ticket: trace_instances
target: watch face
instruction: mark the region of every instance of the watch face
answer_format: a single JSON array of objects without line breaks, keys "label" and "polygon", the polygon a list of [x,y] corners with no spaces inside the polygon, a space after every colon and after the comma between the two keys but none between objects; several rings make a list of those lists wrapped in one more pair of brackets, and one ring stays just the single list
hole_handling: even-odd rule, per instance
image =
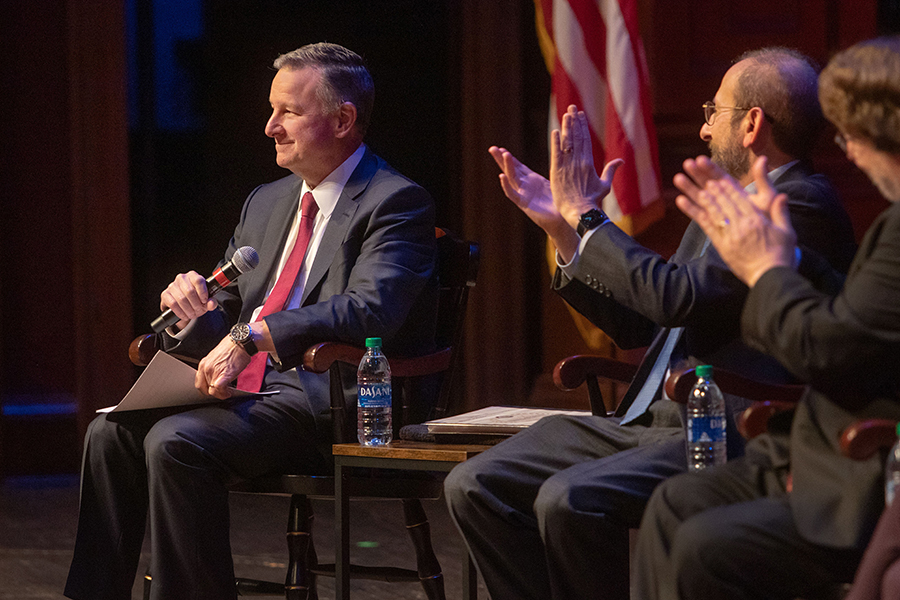
[{"label": "watch face", "polygon": [[606,215],[601,211],[596,209],[592,209],[581,216],[580,220],[585,227],[589,229],[606,220]]},{"label": "watch face", "polygon": [[231,336],[234,341],[242,345],[251,339],[251,332],[249,324],[245,323],[238,323],[231,329]]},{"label": "watch face", "polygon": [[581,215],[577,228],[578,235],[583,235],[588,231],[604,223],[609,218],[600,209],[591,209]]},{"label": "watch face", "polygon": [[230,331],[231,340],[237,345],[241,347],[251,356],[257,353],[258,349],[254,341],[251,326],[247,323],[239,323],[234,325]]}]

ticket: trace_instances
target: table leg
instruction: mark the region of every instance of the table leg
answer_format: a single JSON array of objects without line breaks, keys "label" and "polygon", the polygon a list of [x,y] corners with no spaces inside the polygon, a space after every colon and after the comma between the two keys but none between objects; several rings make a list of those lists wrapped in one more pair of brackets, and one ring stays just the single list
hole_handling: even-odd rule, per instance
[{"label": "table leg", "polygon": [[349,499],[343,492],[343,476],[342,467],[336,460],[335,468],[335,600],[349,600],[350,596],[349,537]]}]

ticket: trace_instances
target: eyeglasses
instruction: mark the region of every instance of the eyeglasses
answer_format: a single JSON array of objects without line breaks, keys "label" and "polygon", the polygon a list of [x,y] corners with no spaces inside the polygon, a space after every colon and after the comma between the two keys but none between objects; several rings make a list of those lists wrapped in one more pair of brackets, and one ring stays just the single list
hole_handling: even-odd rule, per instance
[{"label": "eyeglasses", "polygon": [[706,124],[712,126],[714,123],[716,115],[718,111],[733,110],[748,111],[753,107],[724,107],[726,106],[717,107],[715,103],[711,101],[707,101],[702,106],[704,112],[704,116]]}]

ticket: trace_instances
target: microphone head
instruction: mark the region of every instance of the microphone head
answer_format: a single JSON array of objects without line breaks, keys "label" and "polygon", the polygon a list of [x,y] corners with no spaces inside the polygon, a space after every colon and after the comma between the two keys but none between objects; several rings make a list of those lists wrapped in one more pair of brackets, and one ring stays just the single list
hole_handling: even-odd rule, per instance
[{"label": "microphone head", "polygon": [[259,264],[259,256],[255,249],[249,246],[243,246],[236,251],[232,257],[231,261],[235,268],[242,274],[254,269]]}]

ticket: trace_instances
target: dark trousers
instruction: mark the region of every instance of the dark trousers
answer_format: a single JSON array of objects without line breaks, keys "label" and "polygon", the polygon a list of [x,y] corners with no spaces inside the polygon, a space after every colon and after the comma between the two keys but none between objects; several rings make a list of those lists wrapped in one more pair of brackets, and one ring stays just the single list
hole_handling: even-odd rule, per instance
[{"label": "dark trousers", "polygon": [[627,600],[629,592],[628,555],[628,528],[637,526],[650,493],[663,480],[686,469],[684,437],[678,408],[667,401],[653,404],[653,426],[630,424],[622,427],[613,419],[597,417],[549,417],[453,469],[444,483],[449,509],[487,586],[493,600],[602,598]]},{"label": "dark trousers", "polygon": [[674,600],[771,599],[815,596],[821,589],[849,580],[859,559],[858,552],[821,547],[804,540],[796,528],[785,487],[786,470],[771,468],[772,451],[784,452],[783,442],[768,436],[764,438],[748,445],[745,457],[703,472],[682,474],[660,485],[653,494],[640,525],[636,555],[636,576],[637,596],[643,600],[659,599]]},{"label": "dark trousers", "polygon": [[900,499],[896,499],[883,513],[879,521],[874,534],[866,550],[855,577],[851,591],[845,600],[888,600],[900,598]]},{"label": "dark trousers", "polygon": [[149,515],[153,599],[228,599],[236,596],[229,538],[228,485],[276,470],[304,472],[328,472],[328,462],[315,447],[316,428],[305,398],[293,389],[278,395],[180,411],[137,411],[99,416],[90,424],[85,441],[77,537],[65,595],[76,600],[130,600],[147,519]]}]

